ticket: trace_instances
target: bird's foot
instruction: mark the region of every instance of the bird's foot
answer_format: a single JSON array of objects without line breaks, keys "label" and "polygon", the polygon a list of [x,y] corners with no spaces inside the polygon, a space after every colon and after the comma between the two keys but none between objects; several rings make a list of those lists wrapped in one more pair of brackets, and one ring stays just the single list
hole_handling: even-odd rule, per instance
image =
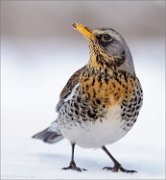
[{"label": "bird's foot", "polygon": [[80,172],[85,171],[87,170],[83,168],[83,169],[80,168],[76,166],[75,162],[73,161],[71,161],[68,167],[65,167],[61,169],[64,170],[72,170],[79,171]]},{"label": "bird's foot", "polygon": [[107,170],[114,172],[119,172],[132,173],[137,173],[137,171],[133,170],[128,170],[124,168],[120,165],[116,165],[113,167],[105,167],[102,169]]}]

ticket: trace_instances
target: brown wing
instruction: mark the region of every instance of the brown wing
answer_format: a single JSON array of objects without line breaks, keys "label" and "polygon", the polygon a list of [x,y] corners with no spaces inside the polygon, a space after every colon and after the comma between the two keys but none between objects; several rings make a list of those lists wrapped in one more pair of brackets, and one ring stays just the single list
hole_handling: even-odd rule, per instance
[{"label": "brown wing", "polygon": [[71,94],[72,90],[77,83],[78,83],[80,75],[81,74],[84,69],[85,71],[86,66],[85,66],[81,68],[74,73],[70,78],[65,86],[62,90],[60,94],[60,99],[56,107],[56,111],[58,112],[60,108],[64,103],[64,99],[69,95]]}]

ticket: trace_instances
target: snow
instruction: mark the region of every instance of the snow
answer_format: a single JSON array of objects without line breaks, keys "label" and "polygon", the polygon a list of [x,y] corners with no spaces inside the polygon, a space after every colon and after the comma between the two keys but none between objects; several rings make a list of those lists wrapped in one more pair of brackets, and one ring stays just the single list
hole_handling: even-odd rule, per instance
[{"label": "snow", "polygon": [[[107,171],[101,169],[105,166],[113,166],[112,162],[101,149],[84,149],[76,146],[75,155],[75,159],[78,166],[82,168],[87,168],[86,172],[65,171],[60,169],[69,165],[71,153],[70,143],[65,139],[54,145],[49,145],[39,141],[31,139],[32,135],[45,128],[55,119],[57,115],[54,110],[61,90],[72,73],[86,63],[88,59],[88,48],[86,44],[82,42],[70,43],[70,50],[67,46],[62,46],[63,42],[51,40],[46,42],[34,42],[22,40],[13,40],[3,39],[1,57],[2,61],[1,66],[1,132],[1,179],[165,179],[165,101],[165,81],[164,40],[130,42],[136,70],[138,76],[142,84],[144,92],[144,103],[137,122],[133,128],[124,138],[113,144],[107,146],[110,151],[115,157],[125,168],[137,170],[137,174],[114,173]],[[61,52],[62,48],[66,53]]]}]

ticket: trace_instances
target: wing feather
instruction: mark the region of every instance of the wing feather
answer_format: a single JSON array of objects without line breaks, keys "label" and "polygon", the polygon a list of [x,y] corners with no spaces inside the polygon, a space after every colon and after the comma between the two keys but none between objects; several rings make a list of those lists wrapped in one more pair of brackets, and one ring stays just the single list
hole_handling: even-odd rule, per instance
[{"label": "wing feather", "polygon": [[85,70],[86,66],[85,66],[81,68],[74,73],[70,78],[67,83],[62,90],[60,94],[60,99],[56,107],[56,111],[58,112],[60,108],[64,103],[64,99],[65,99],[71,94],[72,90],[79,81],[80,76],[83,71]]}]

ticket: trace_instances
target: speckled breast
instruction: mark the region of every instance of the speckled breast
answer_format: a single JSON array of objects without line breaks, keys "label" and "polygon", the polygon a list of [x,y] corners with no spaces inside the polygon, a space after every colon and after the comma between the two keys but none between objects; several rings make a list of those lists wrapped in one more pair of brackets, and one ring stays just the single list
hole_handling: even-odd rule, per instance
[{"label": "speckled breast", "polygon": [[103,117],[106,111],[105,106],[101,106],[100,109],[98,105],[102,102],[99,102],[99,100],[98,100],[94,102],[91,101],[89,96],[86,96],[83,91],[83,90],[80,85],[81,84],[77,84],[73,91],[73,92],[68,99],[62,106],[60,109],[59,114],[59,118],[61,119],[60,124],[63,124],[64,126],[68,126],[69,129],[70,127],[80,125],[86,122],[87,121],[93,121],[93,122],[100,119],[101,122]]},{"label": "speckled breast", "polygon": [[99,147],[105,144],[112,143],[118,140],[126,134],[131,128],[136,121],[138,114],[142,104],[142,90],[139,82],[137,78],[129,77],[126,81],[123,77],[121,81],[116,77],[108,80],[107,84],[105,84],[104,79],[101,86],[97,78],[96,80],[90,79],[88,84],[86,80],[85,83],[78,83],[74,88],[72,94],[70,94],[66,101],[62,106],[59,111],[59,115],[58,120],[59,128],[64,136],[72,142],[76,143],[83,147]]}]

